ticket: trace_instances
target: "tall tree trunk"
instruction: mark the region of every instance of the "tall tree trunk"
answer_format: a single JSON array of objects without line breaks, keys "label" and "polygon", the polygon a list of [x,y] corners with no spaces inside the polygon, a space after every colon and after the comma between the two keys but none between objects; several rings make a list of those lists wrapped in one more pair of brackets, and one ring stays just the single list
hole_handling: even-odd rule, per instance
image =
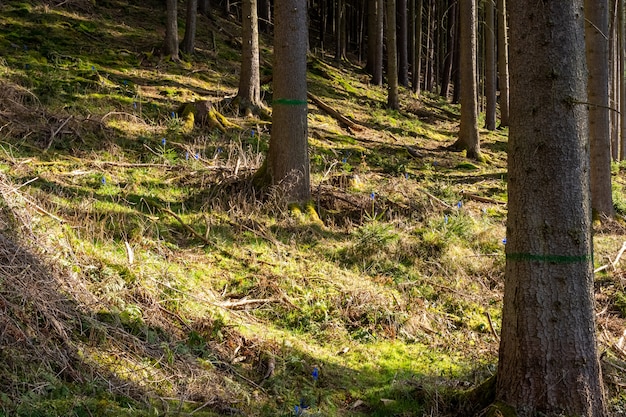
[{"label": "tall tree trunk", "polygon": [[185,32],[181,47],[182,52],[189,54],[193,54],[194,50],[195,38],[196,32],[197,10],[197,4],[198,0],[187,0],[186,5],[186,17]]},{"label": "tall tree trunk", "polygon": [[460,4],[460,37],[461,41],[460,50],[460,65],[462,69],[460,83],[460,93],[461,115],[459,136],[452,148],[467,151],[467,157],[474,159],[481,159],[479,142],[477,105],[476,62],[477,45],[476,36],[476,5],[475,0],[459,0]]},{"label": "tall tree trunk", "polygon": [[243,109],[246,116],[252,116],[252,113],[261,105],[260,94],[260,79],[258,29],[257,0],[242,0],[242,59],[239,84],[238,98],[240,108]]},{"label": "tall tree trunk", "polygon": [[207,17],[211,17],[211,4],[210,0],[199,0],[198,7],[199,13]]},{"label": "tall tree trunk", "polygon": [[594,319],[591,220],[589,185],[588,117],[586,106],[578,103],[587,101],[585,59],[583,0],[545,2],[539,11],[524,0],[510,0],[510,40],[511,112],[508,151],[508,191],[509,197],[506,252],[506,277],[496,393],[496,399],[514,407],[520,416],[606,416],[601,378]]},{"label": "tall tree trunk", "polygon": [[375,37],[376,37],[375,42],[376,49],[375,56],[374,69],[372,75],[372,83],[378,86],[382,86],[383,82],[384,40],[384,0],[375,0],[377,4],[376,26]]},{"label": "tall tree trunk", "polygon": [[[454,43],[454,50],[452,70],[452,76],[454,88],[452,99],[452,104],[458,104],[460,101],[460,87],[461,83],[460,79],[461,75],[460,52],[460,26],[456,33]],[[456,10],[457,22],[460,20],[459,13],[460,8],[457,4]]]},{"label": "tall tree trunk", "polygon": [[618,160],[623,161],[626,157],[626,62],[623,60],[626,60],[626,8],[624,5],[624,0],[619,0],[618,12],[619,36],[620,40],[619,51],[620,73],[619,82],[619,93],[620,97],[619,104],[620,112],[619,116],[620,120],[620,137],[618,141],[619,149],[619,156]]},{"label": "tall tree trunk", "polygon": [[505,127],[509,125],[509,85],[508,50],[508,30],[506,4],[506,0],[497,0],[498,16],[497,15],[498,25],[498,81],[500,93],[500,127]]},{"label": "tall tree trunk", "polygon": [[396,20],[396,0],[386,0],[387,4],[387,28],[386,32],[387,38],[387,57],[388,63],[387,68],[388,90],[388,101],[387,105],[389,109],[399,110],[398,82],[398,66],[397,61]]},{"label": "tall tree trunk", "polygon": [[408,72],[408,33],[407,10],[407,0],[397,0],[397,35],[398,57],[398,80],[399,84],[405,87],[409,87]]},{"label": "tall tree trunk", "polygon": [[418,97],[421,93],[421,80],[422,64],[421,66],[422,58],[422,45],[423,33],[422,28],[423,6],[423,0],[416,0],[416,14],[414,28],[415,26],[415,51],[413,65],[413,71],[412,90]]},{"label": "tall tree trunk", "polygon": [[448,5],[448,23],[446,33],[446,53],[442,73],[442,82],[440,96],[448,100],[450,83],[452,74],[452,67],[454,56],[454,50],[455,34],[457,29],[456,16],[457,0],[449,0]]},{"label": "tall tree trunk", "polygon": [[485,128],[492,131],[496,129],[497,88],[496,85],[496,44],[495,39],[496,35],[495,30],[495,9],[494,0],[485,0],[485,22],[484,26],[485,40],[485,95],[486,99],[485,120]]},{"label": "tall tree trunk", "polygon": [[346,31],[345,18],[345,0],[335,0],[335,45],[335,60],[338,62],[345,59]]},{"label": "tall tree trunk", "polygon": [[609,23],[608,0],[585,0],[585,22],[586,60],[589,74],[588,83],[589,119],[589,130],[591,169],[591,185],[592,209],[595,217],[601,218],[606,216],[613,217],[613,210],[611,180],[611,146],[609,110],[609,73],[607,65],[609,61],[609,50],[608,39]]},{"label": "tall tree trunk", "polygon": [[308,150],[307,93],[306,77],[308,40],[307,21],[307,0],[276,0],[275,4],[273,97],[272,129],[268,154],[267,167],[272,184],[281,186],[287,200],[294,202],[304,202],[310,200],[310,180]]},{"label": "tall tree trunk", "polygon": [[169,56],[172,60],[177,61],[179,60],[179,49],[178,32],[177,9],[177,0],[167,0],[166,5],[167,10],[166,29],[166,33],[163,51],[165,55]]},{"label": "tall tree trunk", "polygon": [[367,55],[366,70],[368,73],[373,75],[376,62],[376,47],[377,7],[377,0],[367,0]]},{"label": "tall tree trunk", "polygon": [[271,0],[260,0],[258,4],[259,28],[260,31],[267,34],[271,33],[271,26],[272,22],[271,13]]}]

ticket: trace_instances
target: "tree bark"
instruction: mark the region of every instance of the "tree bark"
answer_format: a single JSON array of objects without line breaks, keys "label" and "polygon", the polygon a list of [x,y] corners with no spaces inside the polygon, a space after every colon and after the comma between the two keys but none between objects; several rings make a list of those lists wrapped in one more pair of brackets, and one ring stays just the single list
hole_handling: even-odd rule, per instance
[{"label": "tree bark", "polygon": [[423,0],[416,0],[416,12],[414,28],[415,26],[415,49],[413,65],[413,71],[412,90],[418,97],[421,92],[422,52],[422,27],[423,5]]},{"label": "tree bark", "polygon": [[460,50],[460,65],[462,69],[460,83],[460,93],[461,117],[459,135],[458,139],[452,147],[459,150],[467,150],[467,158],[477,159],[481,159],[478,128],[478,115],[476,99],[477,95],[476,72],[476,53],[477,49],[476,40],[476,7],[475,0],[459,0],[460,4],[460,37],[461,41]]},{"label": "tree bark", "polygon": [[577,103],[587,102],[584,32],[583,0],[547,2],[539,9],[529,6],[526,0],[510,0],[510,40],[511,112],[508,151],[508,208],[504,307],[495,399],[516,408],[518,416],[606,416],[597,350],[594,316],[591,223],[589,184],[588,118],[586,106]]},{"label": "tree bark", "polygon": [[500,127],[505,127],[509,125],[509,85],[508,42],[508,30],[506,4],[506,0],[498,0],[497,6],[498,10],[497,16],[498,24],[498,80],[500,95]]},{"label": "tree bark", "polygon": [[243,109],[247,116],[251,116],[261,104],[260,95],[260,76],[258,27],[257,4],[257,0],[242,0],[242,59],[239,84],[238,98],[240,108]]},{"label": "tree bark", "polygon": [[591,187],[592,207],[594,218],[610,217],[614,215],[612,198],[611,177],[611,147],[609,105],[609,72],[607,64],[609,60],[609,50],[608,39],[609,23],[608,0],[585,0],[585,23],[586,59],[588,70],[589,132],[591,167]]},{"label": "tree bark", "polygon": [[345,0],[335,0],[335,36],[335,61],[339,62],[345,58],[345,40],[346,36],[345,15]]},{"label": "tree bark", "polygon": [[169,56],[172,60],[177,61],[179,60],[178,26],[177,17],[177,0],[167,0],[166,5],[167,10],[166,29],[166,33],[163,51],[165,55]]},{"label": "tree bark", "polygon": [[495,12],[494,0],[485,0],[485,22],[484,26],[485,40],[485,96],[486,100],[485,117],[485,129],[492,131],[496,129],[496,114],[497,102],[496,71]]},{"label": "tree bark", "polygon": [[384,0],[375,0],[377,4],[376,29],[375,35],[376,37],[376,49],[374,70],[372,74],[372,83],[378,86],[382,86],[383,82],[383,67],[384,45]]},{"label": "tree bark", "polygon": [[399,84],[405,87],[409,87],[408,74],[408,33],[407,10],[407,0],[397,0],[397,36],[398,58],[398,80]]},{"label": "tree bark", "polygon": [[182,52],[189,54],[193,54],[194,48],[196,31],[197,13],[197,4],[198,0],[187,0],[186,5],[186,17],[185,32],[181,47]]},{"label": "tree bark", "polygon": [[387,28],[386,32],[387,38],[387,57],[388,63],[387,67],[388,91],[388,101],[387,105],[389,109],[399,110],[398,79],[397,47],[396,32],[396,0],[386,0],[387,6]]},{"label": "tree bark", "polygon": [[310,181],[308,149],[307,98],[307,87],[306,80],[308,37],[307,26],[307,0],[276,0],[275,5],[274,50],[273,103],[273,118],[267,167],[271,183],[279,186],[288,202],[304,202],[310,200]]},{"label": "tree bark", "polygon": [[452,68],[454,56],[454,50],[455,34],[457,30],[457,24],[456,19],[457,15],[456,11],[457,5],[457,0],[449,0],[447,9],[448,13],[446,36],[445,41],[446,47],[446,51],[442,73],[442,79],[440,96],[448,100],[450,83],[452,74]]},{"label": "tree bark", "polygon": [[624,4],[624,0],[618,0],[618,17],[620,45],[619,48],[619,60],[621,65],[619,74],[620,74],[619,80],[620,108],[620,140],[618,141],[619,145],[619,158],[620,162],[626,158],[626,64],[626,8]]}]

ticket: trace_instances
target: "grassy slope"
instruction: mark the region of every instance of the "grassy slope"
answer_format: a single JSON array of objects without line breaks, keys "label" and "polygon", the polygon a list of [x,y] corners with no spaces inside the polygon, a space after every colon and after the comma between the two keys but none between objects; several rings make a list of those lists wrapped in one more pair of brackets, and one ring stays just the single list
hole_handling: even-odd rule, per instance
[{"label": "grassy slope", "polygon": [[[0,129],[0,156],[3,221],[0,243],[0,329],[0,414],[29,416],[60,415],[218,415],[238,412],[252,416],[293,415],[296,404],[308,405],[307,414],[335,416],[455,414],[447,399],[450,391],[469,388],[493,373],[497,352],[502,286],[504,222],[506,132],[480,132],[488,162],[479,166],[443,149],[454,141],[459,109],[427,94],[420,101],[403,91],[401,113],[385,110],[385,90],[364,84],[365,75],[350,65],[335,66],[322,55],[310,58],[309,85],[314,94],[368,128],[350,133],[313,105],[309,109],[313,194],[323,226],[313,216],[287,211],[282,202],[280,186],[264,199],[249,187],[250,176],[260,164],[270,134],[267,123],[240,119],[224,106],[219,108],[243,128],[224,133],[199,127],[183,135],[180,121],[172,112],[183,102],[204,97],[222,106],[221,99],[237,92],[238,53],[231,40],[206,19],[199,21],[198,53],[178,64],[160,60],[157,52],[163,35],[162,11],[157,1],[133,7],[114,1],[68,2],[5,1],[2,5]],[[611,388],[624,379],[618,370],[620,350],[610,346],[622,334],[620,319],[626,312],[626,300],[619,268],[598,274],[599,322]],[[614,224],[597,232],[596,263],[615,257],[625,235],[622,226]],[[615,166],[616,206],[623,209],[622,176]],[[263,49],[263,72],[271,73],[271,54]],[[611,391],[615,411],[623,405],[618,392]],[[417,148],[422,156],[413,159],[404,146]],[[220,21],[229,33],[239,33],[236,27]],[[274,375],[263,380],[271,363]]]}]

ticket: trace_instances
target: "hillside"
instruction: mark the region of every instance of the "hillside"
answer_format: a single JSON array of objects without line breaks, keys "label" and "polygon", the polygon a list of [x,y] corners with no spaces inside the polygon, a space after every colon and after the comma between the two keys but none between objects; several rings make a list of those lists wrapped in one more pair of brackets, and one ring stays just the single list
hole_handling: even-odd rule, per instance
[{"label": "hillside", "polygon": [[[309,57],[309,91],[360,125],[360,131],[348,129],[310,102],[309,133],[315,215],[287,208],[279,186],[264,196],[253,189],[250,182],[268,147],[270,122],[240,117],[228,104],[236,92],[239,55],[233,20],[199,18],[196,54],[177,63],[160,58],[164,18],[161,2],[150,0],[132,6],[116,0],[15,1],[1,1],[0,122],[0,416],[295,416],[443,416],[477,412],[485,405],[465,393],[495,374],[503,281],[506,208],[506,130],[480,132],[486,162],[478,164],[446,149],[456,138],[459,108],[428,92],[419,98],[401,90],[401,112],[385,110],[386,90],[368,84],[366,75],[355,63],[336,63],[319,51]],[[620,249],[626,238],[626,229],[621,220],[596,226],[595,251],[596,279],[597,313],[605,377],[614,416],[626,413],[626,352],[623,339],[626,295]],[[209,100],[238,127],[222,131],[201,125],[188,132],[176,112],[180,104],[198,99]],[[624,165],[614,164],[614,199],[621,217],[626,211]],[[262,73],[271,75],[271,42],[262,39]],[[271,85],[263,85],[266,100],[271,96]]]}]

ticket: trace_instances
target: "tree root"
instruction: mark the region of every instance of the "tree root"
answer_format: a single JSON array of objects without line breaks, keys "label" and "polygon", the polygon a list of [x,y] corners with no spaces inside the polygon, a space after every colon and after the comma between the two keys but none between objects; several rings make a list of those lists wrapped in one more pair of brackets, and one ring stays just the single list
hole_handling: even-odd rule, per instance
[{"label": "tree root", "polygon": [[240,126],[230,121],[215,108],[209,101],[203,100],[190,103],[185,103],[181,105],[177,111],[178,116],[183,120],[183,124],[182,129],[183,133],[190,133],[193,129],[196,123],[200,125],[207,125],[212,128],[216,128],[222,132],[226,132],[227,129],[242,129]]}]

